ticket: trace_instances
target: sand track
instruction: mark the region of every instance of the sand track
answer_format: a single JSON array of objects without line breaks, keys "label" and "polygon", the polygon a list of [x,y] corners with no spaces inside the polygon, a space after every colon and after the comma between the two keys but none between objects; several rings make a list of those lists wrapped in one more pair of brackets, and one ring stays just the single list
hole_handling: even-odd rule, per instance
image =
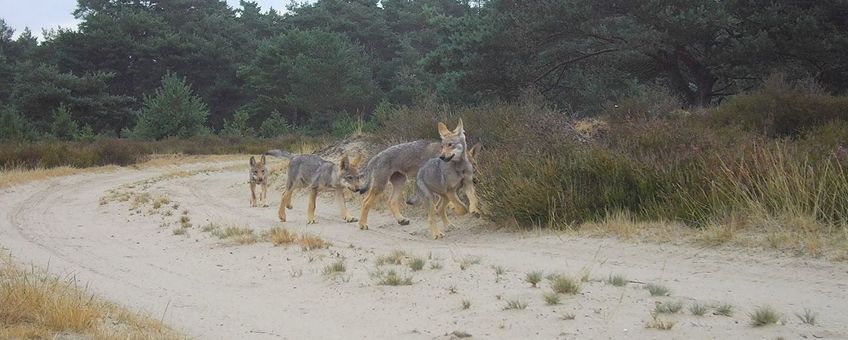
[{"label": "sand track", "polygon": [[[848,264],[748,251],[645,244],[547,234],[490,231],[469,218],[452,218],[458,229],[448,231],[445,240],[430,240],[423,218],[414,217],[410,226],[396,226],[387,214],[375,211],[369,221],[373,230],[359,231],[354,224],[342,222],[330,194],[323,194],[317,210],[318,225],[305,226],[305,197],[297,197],[286,224],[275,220],[280,192],[270,191],[271,208],[249,208],[246,169],[232,167],[241,163],[224,162],[69,176],[0,190],[0,246],[10,250],[17,261],[44,267],[55,273],[73,275],[93,292],[131,308],[144,311],[199,339],[415,338],[420,339],[449,338],[454,331],[466,332],[477,338],[767,338],[848,338]],[[314,233],[335,244],[328,249],[305,252],[296,247],[272,247],[268,242],[237,247],[200,231],[200,226],[209,223],[242,225],[259,231],[283,225],[294,231]],[[405,265],[393,268],[413,276],[413,286],[378,286],[371,275],[378,270],[373,259],[398,248],[429,260],[424,270],[412,273]],[[577,296],[562,296],[561,305],[547,306],[541,296],[550,289],[546,282],[533,289],[522,280],[532,269],[574,276],[588,270],[590,279]],[[166,195],[180,206],[169,215],[151,211],[150,203],[132,211],[129,202],[114,201],[101,205],[98,200],[117,189],[157,196]],[[659,317],[677,322],[670,331],[645,329],[657,301],[684,302],[683,312]],[[760,305],[770,305],[783,314],[785,324],[756,328],[750,327],[748,314]],[[603,282],[610,274],[621,274],[631,281],[660,283],[672,289],[671,297],[652,298],[639,282],[616,288]],[[737,307],[734,316],[691,316],[687,307],[693,302],[730,303]],[[344,258],[348,272],[332,279],[320,271],[338,258]],[[187,236],[171,235],[185,209],[193,225]],[[806,307],[819,315],[815,326],[804,325],[794,316]],[[507,300],[521,300],[529,305],[525,310],[503,310]],[[460,261],[478,258],[480,262],[462,271]],[[501,266],[507,271],[497,279],[493,266]],[[471,301],[471,309],[461,310],[461,300]],[[575,320],[561,320],[560,314],[575,314]],[[440,270],[429,269],[432,261],[444,266]],[[355,216],[359,206],[350,202],[349,207]],[[189,171],[180,176],[163,176],[178,171]]]}]

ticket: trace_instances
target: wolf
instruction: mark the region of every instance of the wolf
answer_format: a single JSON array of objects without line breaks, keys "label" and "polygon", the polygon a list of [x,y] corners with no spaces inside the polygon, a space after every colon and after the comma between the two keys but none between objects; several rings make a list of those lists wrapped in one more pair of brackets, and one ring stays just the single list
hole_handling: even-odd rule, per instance
[{"label": "wolf", "polygon": [[251,207],[257,207],[256,186],[261,184],[261,191],[259,197],[259,203],[267,207],[267,189],[269,172],[268,169],[265,155],[262,155],[260,160],[258,163],[253,155],[251,156],[250,161],[249,179],[251,194],[250,203]]},{"label": "wolf", "polygon": [[286,209],[292,209],[291,198],[295,190],[306,188],[309,192],[307,212],[307,224],[316,224],[315,215],[316,198],[319,192],[326,191],[334,191],[341,215],[345,222],[357,222],[358,220],[350,215],[347,209],[344,197],[344,188],[356,192],[360,188],[359,184],[363,177],[358,170],[363,156],[359,153],[353,160],[349,159],[348,155],[344,155],[338,166],[331,162],[314,155],[293,155],[287,152],[279,150],[269,150],[265,154],[277,157],[290,159],[288,167],[286,187],[281,200],[278,212],[278,216],[281,221],[286,222]]},{"label": "wolf", "polygon": [[[426,204],[428,211],[428,223],[430,231],[434,239],[442,238],[445,234],[436,227],[434,219],[435,213],[439,213],[446,228],[450,225],[445,211],[449,203],[454,205],[454,209],[465,210],[466,208],[463,202],[458,199],[457,191],[464,188],[469,200],[469,206],[473,202],[477,203],[477,198],[473,183],[473,164],[469,155],[463,124],[461,118],[456,128],[451,132],[444,123],[438,122],[438,129],[441,139],[439,157],[428,160],[419,170],[416,176],[415,193],[406,203],[411,205]],[[475,150],[479,147],[475,145]]]},{"label": "wolf", "polygon": [[[368,230],[368,214],[371,207],[376,204],[387,184],[391,182],[392,188],[388,201],[390,211],[399,225],[407,225],[411,222],[400,213],[400,197],[403,192],[407,178],[415,178],[421,166],[430,159],[439,157],[441,149],[441,142],[434,140],[418,140],[388,147],[371,158],[365,168],[365,178],[358,192],[367,195],[363,198],[358,225],[361,230]],[[454,204],[454,214],[459,215],[465,215],[469,210],[476,216],[480,216],[477,197],[472,185],[465,191],[469,198],[469,206]]]}]

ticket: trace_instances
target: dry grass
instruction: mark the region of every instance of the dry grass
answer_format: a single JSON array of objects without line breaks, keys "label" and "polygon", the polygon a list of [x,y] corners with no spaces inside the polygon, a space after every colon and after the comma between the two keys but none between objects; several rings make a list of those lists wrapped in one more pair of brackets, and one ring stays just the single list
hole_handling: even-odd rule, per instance
[{"label": "dry grass", "polygon": [[804,309],[803,313],[797,313],[796,315],[803,324],[812,325],[816,325],[817,314],[808,309]]},{"label": "dry grass", "polygon": [[215,229],[211,231],[212,234],[220,239],[225,239],[230,240],[234,243],[240,245],[244,245],[256,243],[258,239],[253,229],[245,228],[234,226],[229,226],[222,229],[221,228]]},{"label": "dry grass", "polygon": [[551,287],[554,292],[561,294],[575,294],[579,293],[581,288],[579,282],[575,280],[565,276],[555,276],[551,282]]},{"label": "dry grass", "polygon": [[264,232],[262,236],[264,240],[271,242],[275,246],[288,245],[294,243],[298,238],[297,234],[289,231],[288,229],[280,227],[275,227]]},{"label": "dry grass", "polygon": [[529,305],[528,304],[518,299],[508,300],[507,302],[503,309],[506,310],[521,310],[525,309]]},{"label": "dry grass", "polygon": [[304,234],[299,237],[298,242],[302,250],[307,251],[319,249],[327,248],[330,244],[319,237],[311,234]]},{"label": "dry grass", "polygon": [[702,303],[696,302],[691,305],[690,304],[689,310],[693,315],[697,316],[701,316],[705,315],[708,311],[710,307]]},{"label": "dry grass", "polygon": [[74,338],[111,339],[176,339],[184,337],[153,319],[132,313],[110,303],[103,301],[79,288],[73,278],[61,278],[40,272],[35,269],[23,271],[14,267],[9,257],[0,258],[0,339],[31,339]]},{"label": "dry grass", "polygon": [[652,296],[669,296],[671,292],[670,291],[667,287],[657,284],[650,283],[645,286],[646,291],[647,289],[651,295]]},{"label": "dry grass", "polygon": [[653,312],[655,314],[673,314],[677,313],[681,311],[683,306],[682,302],[676,301],[674,302],[664,302],[656,303],[655,308]]},{"label": "dry grass", "polygon": [[726,303],[724,303],[715,307],[715,314],[723,316],[730,317],[733,315],[734,311],[734,306],[730,304]]},{"label": "dry grass", "polygon": [[469,256],[462,259],[459,264],[461,270],[465,270],[469,268],[474,265],[479,264],[481,263],[481,259],[478,257]]},{"label": "dry grass", "polygon": [[389,254],[380,256],[376,258],[375,262],[377,266],[386,265],[386,264],[395,265],[402,265],[403,261],[408,255],[405,251],[399,249],[395,249]]},{"label": "dry grass", "polygon": [[560,296],[557,292],[554,291],[546,293],[542,296],[548,305],[558,305],[560,302]]},{"label": "dry grass", "polygon": [[626,279],[623,275],[615,274],[616,275],[610,274],[605,282],[613,286],[620,287],[624,286],[628,283]]},{"label": "dry grass", "polygon": [[188,236],[188,228],[184,226],[180,226],[182,227],[175,228],[172,232],[173,235],[184,235]]},{"label": "dry grass", "polygon": [[525,279],[526,282],[530,283],[533,288],[536,288],[538,283],[541,282],[541,281],[543,277],[543,273],[540,271],[534,271],[526,274]]},{"label": "dry grass", "polygon": [[158,209],[164,205],[167,205],[171,203],[171,201],[167,195],[163,195],[156,198],[153,202],[153,209]]},{"label": "dry grass", "polygon": [[408,265],[412,271],[419,271],[423,269],[427,261],[422,258],[418,257],[414,257],[409,260]]},{"label": "dry grass", "polygon": [[322,269],[322,274],[327,276],[334,275],[346,272],[346,267],[345,263],[343,259],[339,259],[339,260],[329,265],[325,266],[323,270]]},{"label": "dry grass", "polygon": [[18,168],[4,169],[0,170],[0,188],[4,188],[8,187],[46,179],[56,177],[93,173],[103,173],[116,171],[119,167],[115,166],[105,166],[89,168],[77,168],[64,166],[62,167],[51,168],[43,169],[45,168],[30,169]]},{"label": "dry grass", "polygon": [[462,300],[461,302],[461,306],[463,310],[467,310],[470,309],[471,305],[472,305],[470,300]]},{"label": "dry grass", "polygon": [[669,320],[663,320],[654,315],[652,320],[648,321],[645,328],[663,330],[671,330],[676,323],[677,322]]},{"label": "dry grass", "polygon": [[379,285],[397,286],[406,285],[412,285],[412,276],[407,276],[399,273],[393,269],[386,272],[378,271],[372,275],[377,281]]},{"label": "dry grass", "polygon": [[769,306],[763,306],[757,308],[754,312],[750,314],[751,322],[750,320],[750,325],[754,327],[759,327],[778,323],[781,317],[779,313]]}]

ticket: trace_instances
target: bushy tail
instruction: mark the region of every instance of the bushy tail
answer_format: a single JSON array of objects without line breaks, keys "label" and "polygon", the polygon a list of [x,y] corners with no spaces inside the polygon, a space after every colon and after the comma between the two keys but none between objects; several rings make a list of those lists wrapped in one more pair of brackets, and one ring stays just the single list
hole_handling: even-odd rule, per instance
[{"label": "bushy tail", "polygon": [[273,149],[275,150],[270,150],[266,152],[265,151],[265,155],[268,155],[280,158],[292,158],[293,156],[291,153],[277,149]]},{"label": "bushy tail", "polygon": [[407,200],[406,203],[409,205],[416,206],[420,204],[422,197],[422,191],[416,184],[414,192]]}]

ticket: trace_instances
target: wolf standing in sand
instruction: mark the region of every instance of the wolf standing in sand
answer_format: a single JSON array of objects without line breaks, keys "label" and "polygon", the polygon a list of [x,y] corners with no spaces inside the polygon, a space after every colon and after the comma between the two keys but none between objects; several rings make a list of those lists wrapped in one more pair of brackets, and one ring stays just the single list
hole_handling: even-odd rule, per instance
[{"label": "wolf standing in sand", "polygon": [[440,144],[441,148],[439,157],[428,160],[419,170],[416,177],[416,194],[406,202],[412,206],[422,202],[426,204],[428,211],[428,223],[432,236],[436,239],[443,237],[444,233],[437,228],[433,217],[438,211],[446,229],[450,224],[447,217],[446,210],[448,203],[452,203],[455,210],[465,210],[465,205],[457,198],[457,191],[461,188],[465,188],[470,203],[478,201],[475,193],[473,183],[473,167],[468,154],[468,150],[461,118],[455,130],[451,131],[442,122],[438,123],[438,129],[442,140]]},{"label": "wolf standing in sand", "polygon": [[265,155],[263,155],[258,163],[253,155],[250,159],[250,175],[249,180],[251,192],[250,204],[252,208],[257,206],[256,185],[261,185],[261,190],[259,198],[260,204],[267,207],[267,186],[269,174]]},{"label": "wolf standing in sand", "polygon": [[360,154],[351,161],[346,154],[338,166],[331,162],[314,155],[293,155],[287,152],[279,150],[269,150],[266,154],[282,158],[289,158],[286,188],[282,196],[278,212],[279,220],[286,222],[286,209],[292,209],[291,198],[295,190],[305,188],[309,190],[309,198],[307,210],[307,224],[315,224],[315,210],[317,194],[322,191],[334,191],[340,210],[342,218],[347,222],[357,222],[356,218],[352,217],[347,210],[344,197],[344,188],[353,191],[358,191],[359,183],[363,176],[359,174],[358,168],[362,158]]},{"label": "wolf standing in sand", "polygon": [[[409,221],[400,212],[400,199],[407,178],[415,178],[421,166],[430,159],[439,157],[443,143],[437,141],[419,140],[389,147],[371,158],[365,169],[366,177],[360,188],[359,193],[366,194],[362,204],[359,221],[359,228],[367,231],[368,227],[367,219],[369,210],[377,201],[380,195],[385,189],[387,184],[391,182],[392,188],[388,201],[390,211],[399,225],[408,225]],[[478,201],[472,182],[465,186],[466,194],[469,199],[469,210],[476,216],[480,215],[478,208]],[[453,195],[454,214],[463,215],[467,212],[465,205],[461,203],[457,197]]]}]

